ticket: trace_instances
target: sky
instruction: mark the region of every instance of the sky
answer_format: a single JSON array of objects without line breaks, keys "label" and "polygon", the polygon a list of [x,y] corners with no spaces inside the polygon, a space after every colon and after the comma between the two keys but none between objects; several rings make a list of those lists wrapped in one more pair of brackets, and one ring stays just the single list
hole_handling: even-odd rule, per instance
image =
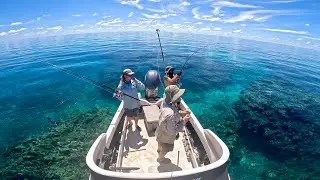
[{"label": "sky", "polygon": [[0,40],[20,38],[83,33],[89,33],[111,31],[152,31],[158,28],[165,31],[176,32],[198,33],[264,41],[320,49],[320,0],[202,0],[53,0],[1,0],[0,13]]}]

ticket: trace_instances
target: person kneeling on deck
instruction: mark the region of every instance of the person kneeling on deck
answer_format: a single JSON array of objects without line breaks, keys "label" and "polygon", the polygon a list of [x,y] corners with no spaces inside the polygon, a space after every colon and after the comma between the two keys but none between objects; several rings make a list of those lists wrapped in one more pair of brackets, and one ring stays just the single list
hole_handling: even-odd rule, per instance
[{"label": "person kneeling on deck", "polygon": [[[128,124],[127,128],[128,127],[129,129],[132,125],[132,120],[136,121],[135,122],[136,130],[137,128],[140,132],[142,130],[141,129],[138,125],[138,112],[140,107],[140,103],[138,95],[138,90],[140,90],[141,91],[145,89],[145,85],[140,81],[134,77],[134,72],[130,69],[125,69],[122,74],[120,78],[120,82],[117,88],[117,94],[115,95],[119,100],[123,100],[123,107],[127,116]],[[132,96],[132,97],[127,96],[122,93]],[[131,98],[135,97],[136,99]]]},{"label": "person kneeling on deck", "polygon": [[160,111],[159,124],[157,128],[155,133],[156,139],[158,143],[158,149],[157,151],[159,156],[158,159],[159,163],[165,159],[164,157],[168,152],[173,151],[174,143],[176,139],[176,134],[183,131],[183,129],[187,121],[189,121],[191,111],[189,110],[179,111],[177,106],[177,102],[180,101],[180,97],[181,97],[185,90],[186,89],[180,89],[175,85],[169,85],[165,90],[163,105]]},{"label": "person kneeling on deck", "polygon": [[164,80],[165,84],[166,87],[170,85],[178,85],[176,86],[180,87],[179,81],[178,83],[180,77],[182,73],[183,72],[180,72],[176,74],[174,74],[174,72],[175,68],[171,66],[167,66],[165,70]]}]

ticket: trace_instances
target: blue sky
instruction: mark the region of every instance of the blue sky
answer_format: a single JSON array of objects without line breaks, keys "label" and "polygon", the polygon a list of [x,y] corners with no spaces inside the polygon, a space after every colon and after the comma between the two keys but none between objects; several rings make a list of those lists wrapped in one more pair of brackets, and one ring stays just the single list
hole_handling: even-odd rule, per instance
[{"label": "blue sky", "polygon": [[92,32],[145,30],[151,31],[157,28],[165,31],[199,33],[227,36],[275,42],[313,48],[320,48],[320,0],[231,0],[177,0],[53,0],[2,0],[0,8],[0,39],[7,39],[27,37],[81,33]]}]

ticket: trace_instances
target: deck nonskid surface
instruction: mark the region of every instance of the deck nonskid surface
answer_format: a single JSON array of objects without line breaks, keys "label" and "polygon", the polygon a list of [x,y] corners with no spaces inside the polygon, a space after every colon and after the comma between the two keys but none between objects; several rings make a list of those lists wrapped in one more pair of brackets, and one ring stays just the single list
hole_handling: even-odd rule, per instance
[{"label": "deck nonskid surface", "polygon": [[122,171],[124,172],[147,173],[156,173],[176,171],[190,169],[192,168],[192,164],[188,161],[182,140],[182,134],[180,134],[180,138],[175,141],[174,150],[166,154],[166,160],[162,163],[157,162],[158,155],[157,150],[158,145],[156,140],[154,136],[149,137],[143,119],[138,120],[138,125],[141,127],[142,131],[140,132],[133,127],[127,130],[126,138],[124,146],[122,164],[122,168],[127,169]]}]

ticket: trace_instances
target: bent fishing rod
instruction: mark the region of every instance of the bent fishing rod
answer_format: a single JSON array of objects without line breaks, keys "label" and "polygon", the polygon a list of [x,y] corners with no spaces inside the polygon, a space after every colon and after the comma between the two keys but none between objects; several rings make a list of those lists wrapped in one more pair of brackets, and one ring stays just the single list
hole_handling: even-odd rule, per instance
[{"label": "bent fishing rod", "polygon": [[[89,82],[97,87],[98,87],[110,93],[114,93],[109,91],[109,90],[113,90],[115,92],[118,90],[116,89],[101,83],[89,78],[72,71],[58,66],[48,62],[43,62],[61,71],[74,76],[79,78],[83,80],[85,80]],[[129,95],[122,92],[122,94],[129,97],[134,99],[138,101],[140,101],[140,99],[134,97]]]},{"label": "bent fishing rod", "polygon": [[189,55],[187,59],[183,65],[180,71],[182,74],[183,69],[184,71],[185,66],[189,60],[190,60],[192,56],[204,49],[208,47],[209,45],[205,46],[199,48],[190,55]]},{"label": "bent fishing rod", "polygon": [[163,52],[162,45],[160,39],[159,31],[161,30],[157,29],[156,30],[158,37],[160,47],[162,55],[163,62],[165,63],[164,55]]}]

